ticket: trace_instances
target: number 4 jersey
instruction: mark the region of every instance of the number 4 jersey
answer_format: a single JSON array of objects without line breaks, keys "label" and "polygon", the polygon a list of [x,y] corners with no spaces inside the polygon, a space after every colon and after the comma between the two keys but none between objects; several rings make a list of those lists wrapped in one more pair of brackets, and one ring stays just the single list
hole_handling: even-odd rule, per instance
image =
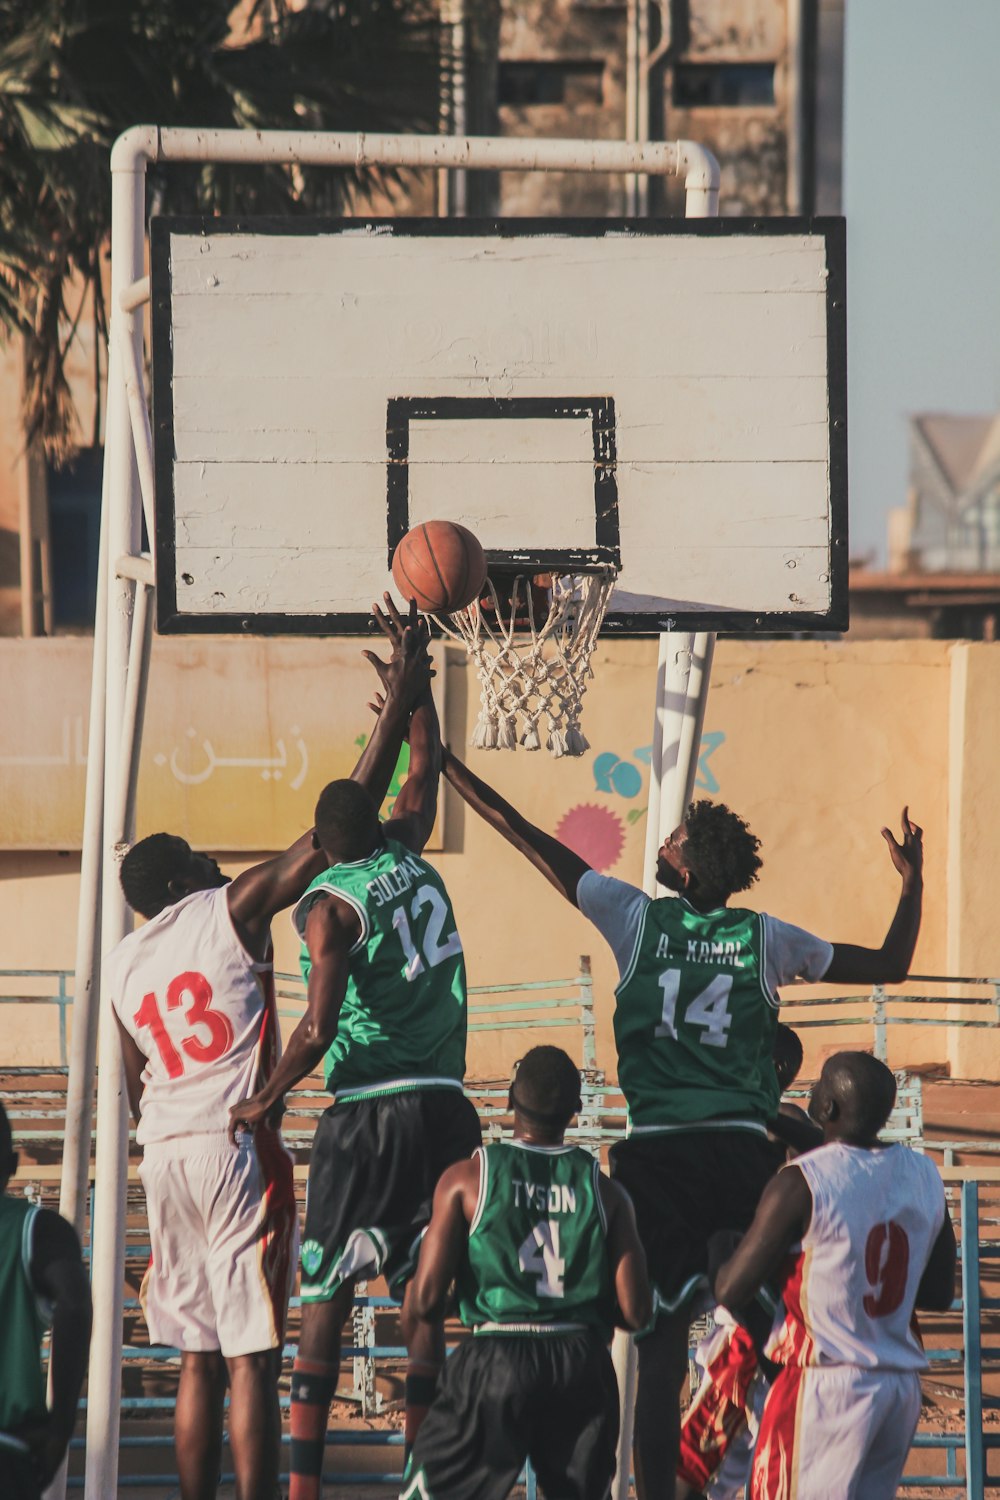
[{"label": "number 4 jersey", "polygon": [[811,1221],[800,1247],[792,1254],[781,1291],[786,1314],[772,1334],[767,1353],[778,1363],[797,1366],[844,1366],[901,1371],[923,1369],[928,1364],[912,1322],[918,1287],[946,1213],[943,1183],[936,1167],[925,1157],[900,1144],[872,1151],[835,1141],[799,1157],[792,1166],[804,1174],[812,1199]]},{"label": "number 4 jersey", "polygon": [[581,1148],[570,1145],[544,1146],[505,1140],[479,1149],[480,1183],[476,1212],[469,1230],[467,1249],[456,1278],[460,1318],[479,1335],[551,1335],[595,1327],[604,1339],[610,1338],[614,1314],[603,1205],[598,1185],[600,1174],[597,1161]]},{"label": "number 4 jersey", "polygon": [[466,976],[462,944],[445,886],[434,868],[401,844],[388,840],[367,859],[332,866],[315,879],[293,911],[292,920],[302,942],[301,961],[303,976],[308,983],[311,963],[305,941],[306,918],[313,903],[329,894],[353,907],[362,928],[351,952],[349,978],[335,1038],[325,1058],[325,1083],[341,1104],[418,1088],[460,1086],[464,1077],[467,1022]]},{"label": "number 4 jersey", "polygon": [[248,1097],[267,1080],[280,1051],[271,963],[256,963],[241,944],[229,912],[226,887],[193,893],[165,910],[124,939],[105,960],[108,987],[117,1016],[147,1060],[137,1140],[142,1146],[188,1135],[228,1130],[230,1106]]}]

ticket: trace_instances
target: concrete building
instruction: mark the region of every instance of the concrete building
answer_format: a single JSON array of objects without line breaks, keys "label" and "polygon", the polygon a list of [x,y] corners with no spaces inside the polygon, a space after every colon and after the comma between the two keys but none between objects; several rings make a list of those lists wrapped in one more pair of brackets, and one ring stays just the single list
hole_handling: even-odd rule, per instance
[{"label": "concrete building", "polygon": [[[688,138],[711,147],[722,164],[721,213],[734,216],[840,212],[844,0],[439,0],[442,22],[441,127],[458,133],[627,139]],[[70,377],[79,416],[79,457],[57,472],[25,444],[21,414],[21,356],[16,343],[0,350],[0,635],[43,634],[90,627],[98,538],[101,462],[99,413],[95,422],[94,375],[104,355],[94,347],[92,322],[84,308],[70,356]],[[574,174],[469,174],[407,177],[398,192],[355,204],[358,211],[529,216],[605,216],[684,213],[680,184]]]}]

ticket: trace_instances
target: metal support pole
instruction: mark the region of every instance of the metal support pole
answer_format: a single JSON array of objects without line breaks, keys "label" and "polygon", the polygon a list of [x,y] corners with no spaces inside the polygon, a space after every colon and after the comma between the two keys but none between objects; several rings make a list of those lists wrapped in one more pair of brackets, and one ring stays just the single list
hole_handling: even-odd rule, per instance
[{"label": "metal support pole", "polygon": [[[666,835],[681,822],[692,794],[708,696],[715,643],[714,633],[664,633],[660,635],[642,888],[651,896],[658,894],[655,877],[657,852]],[[626,1500],[631,1468],[634,1398],[637,1376],[634,1341],[616,1329],[612,1350],[620,1391],[620,1429],[616,1476],[612,1490],[612,1500]],[[686,217],[709,217],[718,214],[718,171],[703,191],[691,185],[686,192]],[[686,142],[678,143],[681,162],[685,159]]]},{"label": "metal support pole", "polygon": [[99,561],[89,721],[83,842],[82,848],[73,1001],[73,1021],[67,1090],[65,1139],[59,1209],[83,1238],[88,1193],[99,1005],[101,921],[99,896],[102,870],[103,830],[108,546],[108,460],[106,454],[103,469]]},{"label": "metal support pole", "polygon": [[963,1352],[965,1391],[965,1456],[967,1500],[983,1500],[985,1477],[982,1407],[982,1353],[979,1242],[979,1213],[978,1182],[966,1180],[961,1187],[961,1210],[962,1226],[961,1261],[963,1312]]},{"label": "metal support pole", "polygon": [[[120,307],[120,293],[142,276],[144,241],[144,161],[117,161],[112,155],[112,358],[118,378],[109,381],[107,444],[110,463],[107,628],[107,672],[102,913],[102,949],[109,952],[131,929],[132,920],[119,885],[118,865],[122,844],[131,837],[130,768],[122,753],[138,740],[134,727],[124,733],[134,591],[143,587],[118,576],[113,560],[139,551],[140,510],[125,373],[115,351],[122,323],[131,339],[137,366],[141,367],[142,323]],[[96,1182],[92,1245],[94,1320],[89,1373],[85,1500],[106,1500],[117,1491],[124,1263],[124,1226],[128,1155],[127,1110],[121,1056],[106,983],[102,982],[99,1050]],[[140,709],[141,695],[133,688],[131,703]]]}]

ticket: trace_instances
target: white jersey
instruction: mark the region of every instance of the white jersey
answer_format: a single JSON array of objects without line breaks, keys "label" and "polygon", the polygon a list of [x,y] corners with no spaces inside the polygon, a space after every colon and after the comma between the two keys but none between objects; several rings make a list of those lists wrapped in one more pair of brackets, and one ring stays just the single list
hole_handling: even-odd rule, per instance
[{"label": "white jersey", "polygon": [[794,1251],[781,1294],[786,1314],[772,1334],[767,1353],[778,1363],[796,1366],[849,1366],[862,1369],[919,1370],[928,1365],[913,1320],[917,1290],[946,1211],[943,1183],[935,1166],[927,1158],[902,1145],[870,1150],[834,1142],[798,1157],[792,1167],[802,1172],[812,1195],[812,1220],[799,1248]]},{"label": "white jersey", "polygon": [[230,1107],[252,1094],[270,1076],[280,1051],[272,962],[256,963],[241,944],[230,915],[225,887],[194,893],[168,908],[124,939],[105,960],[108,986],[117,1015],[146,1058],[137,1141],[142,1145],[228,1129]]}]

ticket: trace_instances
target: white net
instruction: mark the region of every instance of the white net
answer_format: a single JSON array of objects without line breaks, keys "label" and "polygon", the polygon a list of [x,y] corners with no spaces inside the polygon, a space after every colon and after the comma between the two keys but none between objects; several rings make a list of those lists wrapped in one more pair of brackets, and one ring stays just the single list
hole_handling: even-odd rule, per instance
[{"label": "white net", "polygon": [[487,597],[450,616],[435,619],[446,634],[464,644],[478,671],[482,692],[480,714],[470,743],[477,748],[538,750],[544,744],[555,757],[582,755],[590,746],[580,727],[582,701],[592,673],[591,660],[617,575],[611,568],[584,574],[554,575],[544,593],[530,577],[516,576],[509,593],[499,594],[492,579],[487,580]]}]

